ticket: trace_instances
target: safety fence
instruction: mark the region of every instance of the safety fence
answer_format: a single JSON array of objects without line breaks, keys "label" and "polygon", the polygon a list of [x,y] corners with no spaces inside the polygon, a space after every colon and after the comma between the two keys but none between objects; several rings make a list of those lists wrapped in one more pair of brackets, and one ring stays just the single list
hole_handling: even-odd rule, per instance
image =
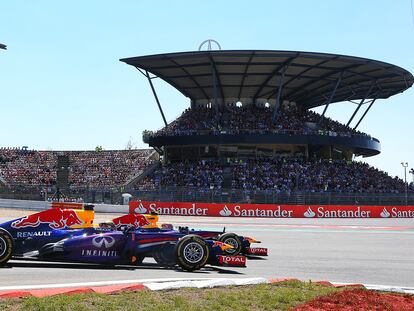
[{"label": "safety fence", "polygon": [[[395,206],[414,205],[414,192],[402,193],[354,193],[320,192],[315,193],[309,192],[299,192],[281,193],[274,190],[262,190],[250,191],[230,189],[212,189],[190,188],[167,187],[154,190],[136,190],[128,188],[114,188],[110,189],[92,188],[72,188],[61,191],[61,197],[70,201],[79,201],[95,203],[118,204],[126,203],[123,194],[128,193],[134,199],[145,201],[178,202],[234,203],[255,204],[321,205],[356,205]],[[0,187],[0,198],[9,199],[34,200],[42,201],[47,200],[56,199],[57,195],[55,187],[14,185],[6,187]]]},{"label": "safety fence", "polygon": [[129,192],[135,197],[143,201],[189,202],[232,203],[282,204],[305,205],[316,205],[320,204],[331,205],[414,205],[414,193],[407,193],[407,197],[404,193],[350,193],[320,192],[316,193],[306,192],[279,193],[273,190],[261,191],[253,191],[214,189],[184,188],[171,187],[151,191],[145,190]]}]

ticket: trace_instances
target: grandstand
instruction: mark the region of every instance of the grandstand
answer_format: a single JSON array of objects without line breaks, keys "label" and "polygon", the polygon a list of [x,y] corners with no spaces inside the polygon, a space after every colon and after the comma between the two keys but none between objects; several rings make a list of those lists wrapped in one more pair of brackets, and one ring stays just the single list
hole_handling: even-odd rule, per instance
[{"label": "grandstand", "polygon": [[72,190],[80,190],[91,189],[103,191],[125,187],[134,182],[150,168],[158,162],[158,157],[153,149],[121,150],[83,151],[44,151],[28,150],[24,148],[0,148],[0,183],[9,188],[20,187],[37,187],[43,191],[44,187],[52,188],[56,185],[57,177],[57,162],[58,155],[66,155],[69,159],[69,188]]},{"label": "grandstand", "polygon": [[[0,196],[45,199],[45,192],[54,192],[57,178],[57,157],[62,154],[69,156],[69,194],[93,202],[120,202],[122,193],[129,192],[140,198],[149,200],[321,204],[333,203],[352,204],[414,204],[414,186],[360,161],[358,157],[373,157],[381,152],[380,140],[357,129],[375,102],[405,91],[412,86],[414,79],[411,73],[395,65],[363,58],[330,54],[289,51],[225,51],[217,50],[153,55],[121,59],[126,63],[135,67],[148,79],[165,126],[158,130],[149,129],[143,132],[143,140],[153,149],[98,151],[34,151],[18,148],[0,148]],[[168,124],[152,81],[155,78],[161,78],[189,98],[189,107],[176,119]],[[346,101],[357,107],[345,124],[327,118],[326,112],[331,104]],[[323,106],[323,113],[317,113],[310,109]]]},{"label": "grandstand", "polygon": [[[290,51],[225,51],[217,50],[153,55],[120,59],[124,62],[135,67],[148,79],[165,124],[163,128],[157,131],[146,130],[143,134],[143,140],[160,153],[163,165],[135,185],[135,189],[151,192],[150,199],[157,199],[158,194],[172,200],[188,195],[193,201],[195,192],[209,193],[203,197],[227,200],[231,194],[238,193],[236,201],[262,201],[259,197],[302,194],[338,193],[342,196],[376,193],[383,195],[398,195],[406,191],[404,182],[357,160],[358,156],[369,157],[379,154],[381,150],[380,141],[368,134],[358,131],[358,127],[375,102],[404,91],[413,85],[413,76],[407,71],[394,65],[374,60],[340,55]],[[159,77],[174,87],[190,100],[190,107],[184,111],[180,117],[167,124],[162,107],[151,80]],[[332,103],[348,101],[357,106],[346,124],[342,124],[325,116],[326,111]],[[310,109],[321,106],[325,109],[320,115]],[[356,117],[362,107],[367,107],[358,121]],[[406,190],[413,191],[413,184]]]}]

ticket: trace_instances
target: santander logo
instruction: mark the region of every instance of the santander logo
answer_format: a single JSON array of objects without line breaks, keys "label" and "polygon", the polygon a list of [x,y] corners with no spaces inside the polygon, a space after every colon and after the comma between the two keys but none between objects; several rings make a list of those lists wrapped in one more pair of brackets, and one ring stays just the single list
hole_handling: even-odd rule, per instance
[{"label": "santander logo", "polygon": [[380,216],[383,218],[389,218],[391,215],[385,207],[384,208],[383,210],[380,214]]},{"label": "santander logo", "polygon": [[310,208],[312,207],[308,207],[307,211],[304,213],[304,217],[308,218],[312,218],[316,216],[315,212]]},{"label": "santander logo", "polygon": [[144,214],[148,213],[147,209],[143,206],[142,202],[140,202],[138,207],[134,209],[134,213],[139,214]]},{"label": "santander logo", "polygon": [[222,216],[227,217],[231,215],[232,215],[232,213],[229,208],[225,205],[224,208],[218,213]]}]

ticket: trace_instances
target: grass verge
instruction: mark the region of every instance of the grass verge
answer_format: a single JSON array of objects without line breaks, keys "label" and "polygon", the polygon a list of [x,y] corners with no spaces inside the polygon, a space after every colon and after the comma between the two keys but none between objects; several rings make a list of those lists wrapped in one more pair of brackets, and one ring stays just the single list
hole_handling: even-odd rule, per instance
[{"label": "grass verge", "polygon": [[339,289],[316,284],[296,281],[288,281],[276,284],[265,284],[246,286],[237,286],[203,289],[182,289],[166,291],[155,291],[143,290],[135,292],[123,292],[112,295],[90,294],[63,295],[41,298],[35,298],[31,297],[16,299],[0,300],[0,310],[9,310],[14,311],[23,310],[27,311],[32,310],[40,311],[59,310],[103,310],[107,311],[118,310],[143,310],[148,311],[155,310],[159,311],[188,310],[249,310],[287,310],[317,297],[338,291]]}]

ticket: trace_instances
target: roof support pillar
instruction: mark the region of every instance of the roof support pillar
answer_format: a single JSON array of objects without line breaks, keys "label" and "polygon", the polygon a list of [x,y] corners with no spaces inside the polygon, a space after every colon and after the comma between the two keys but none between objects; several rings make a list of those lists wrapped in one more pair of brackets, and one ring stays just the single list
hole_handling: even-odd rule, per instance
[{"label": "roof support pillar", "polygon": [[376,100],[378,98],[374,98],[371,102],[370,104],[364,113],[361,117],[359,121],[357,123],[353,129],[353,130],[357,130],[356,129],[362,121],[368,112],[369,111]]},{"label": "roof support pillar", "polygon": [[213,97],[214,102],[214,106],[216,113],[219,111],[218,106],[218,100],[217,83],[217,78],[215,69],[214,69],[212,65],[212,69],[213,85],[213,93],[214,99]]},{"label": "roof support pillar", "polygon": [[165,126],[169,125],[168,124],[165,117],[164,113],[157,95],[156,91],[152,82],[152,79],[149,74],[148,71],[145,71],[145,74],[147,78],[154,96],[155,99],[161,114],[162,118],[164,122]]},{"label": "roof support pillar", "polygon": [[375,85],[376,81],[373,81],[371,85],[368,90],[363,99],[362,98],[356,109],[349,120],[346,125],[348,127],[359,110],[364,103],[366,99],[367,99],[371,92],[374,85]]},{"label": "roof support pillar", "polygon": [[290,65],[286,65],[283,69],[280,77],[277,95],[276,97],[276,101],[274,109],[272,118],[272,122],[275,123],[278,113],[280,106],[281,95],[283,87],[284,80],[285,74],[286,71],[289,66]]},{"label": "roof support pillar", "polygon": [[214,103],[216,107],[216,111],[220,110],[219,109],[218,92],[219,90],[223,103],[224,101],[224,94],[223,89],[217,69],[214,61],[210,53],[208,57],[209,57],[211,67],[213,82],[213,89]]},{"label": "roof support pillar", "polygon": [[319,122],[319,124],[321,123],[324,116],[332,100],[335,95],[337,89],[342,79],[342,77],[344,73],[344,71],[342,71],[339,76],[337,80],[334,88],[330,96],[327,101],[324,109],[322,114],[321,115]]}]

